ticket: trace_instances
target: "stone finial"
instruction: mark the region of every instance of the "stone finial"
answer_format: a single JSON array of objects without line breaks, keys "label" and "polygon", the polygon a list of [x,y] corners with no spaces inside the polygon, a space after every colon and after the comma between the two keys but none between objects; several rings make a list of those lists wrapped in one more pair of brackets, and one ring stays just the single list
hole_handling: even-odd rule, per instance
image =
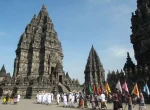
[{"label": "stone finial", "polygon": [[6,72],[6,70],[4,64],[3,65],[0,71],[1,72],[7,73]]},{"label": "stone finial", "polygon": [[119,70],[117,68],[116,74],[119,74]]},{"label": "stone finial", "polygon": [[129,52],[127,52],[127,58],[130,58]]},{"label": "stone finial", "polygon": [[42,9],[46,10],[46,7],[44,3],[42,6]]}]

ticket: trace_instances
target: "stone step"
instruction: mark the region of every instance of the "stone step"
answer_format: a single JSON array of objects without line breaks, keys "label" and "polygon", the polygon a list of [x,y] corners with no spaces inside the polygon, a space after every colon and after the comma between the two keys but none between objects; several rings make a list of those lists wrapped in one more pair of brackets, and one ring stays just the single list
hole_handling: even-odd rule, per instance
[{"label": "stone step", "polygon": [[59,83],[58,86],[60,86],[62,89],[64,93],[69,93],[69,91],[63,84]]}]

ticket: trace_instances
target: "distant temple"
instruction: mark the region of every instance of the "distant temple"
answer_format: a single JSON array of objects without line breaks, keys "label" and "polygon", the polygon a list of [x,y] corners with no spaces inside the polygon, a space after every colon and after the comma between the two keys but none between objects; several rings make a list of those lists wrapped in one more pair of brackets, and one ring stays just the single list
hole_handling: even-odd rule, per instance
[{"label": "distant temple", "polygon": [[86,87],[90,85],[90,86],[95,85],[97,87],[99,86],[104,89],[105,77],[105,72],[103,68],[103,66],[97,53],[92,44],[92,48],[91,48],[87,62],[84,73],[85,75],[85,85]]},{"label": "distant temple", "polygon": [[[80,85],[78,79],[70,79],[69,74],[64,72],[62,62],[63,64],[63,59],[64,55],[63,55],[61,43],[58,38],[57,32],[54,30],[54,26],[48,14],[48,12],[44,4],[37,17],[34,15],[30,23],[26,26],[25,31],[21,36],[16,51],[16,57],[14,63],[14,71],[13,76],[11,80],[3,81],[2,77],[9,76],[10,78],[10,74],[6,74],[6,71],[4,65],[1,70],[0,75],[1,81],[0,79],[1,88],[4,90],[9,90],[13,93],[15,93],[19,91],[20,94],[26,96],[26,97],[31,96],[36,94],[40,91],[61,92],[68,92],[74,90],[78,90],[80,89]],[[8,85],[5,84],[8,83]]]}]

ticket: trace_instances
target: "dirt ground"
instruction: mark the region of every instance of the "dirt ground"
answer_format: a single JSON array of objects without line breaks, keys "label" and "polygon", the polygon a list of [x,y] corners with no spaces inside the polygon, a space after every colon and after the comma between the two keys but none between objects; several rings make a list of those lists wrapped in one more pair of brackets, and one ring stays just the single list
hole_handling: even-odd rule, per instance
[{"label": "dirt ground", "polygon": [[[7,105],[2,104],[2,98],[0,101],[0,106],[1,110],[51,110],[49,109],[54,110],[61,110],[59,109],[66,110],[71,110],[71,109],[75,110],[79,110],[79,108],[77,108],[77,104],[76,103],[75,108],[71,108],[69,107],[65,108],[64,109],[63,104],[61,101],[60,105],[56,105],[56,101],[53,101],[51,105],[47,106],[49,105],[36,104],[36,100],[32,99],[21,99],[19,103],[17,105],[13,105],[13,101],[11,104],[7,104]],[[108,110],[112,110],[113,105],[111,104],[107,104],[108,108]],[[136,105],[133,110],[138,110],[138,105]],[[146,105],[147,109],[148,110],[150,110],[150,105]],[[84,108],[84,110],[90,110],[91,108],[91,106],[88,107],[90,108]],[[126,109],[124,110],[127,110],[127,106]],[[125,108],[125,105],[124,106]]]}]

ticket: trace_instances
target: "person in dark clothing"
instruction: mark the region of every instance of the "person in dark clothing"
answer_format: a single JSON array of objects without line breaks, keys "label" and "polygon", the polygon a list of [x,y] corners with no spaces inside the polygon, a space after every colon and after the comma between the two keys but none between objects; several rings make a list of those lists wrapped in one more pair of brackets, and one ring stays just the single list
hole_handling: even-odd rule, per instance
[{"label": "person in dark clothing", "polygon": [[87,108],[88,108],[88,104],[87,103],[88,99],[88,95],[86,95],[84,99],[84,107]]},{"label": "person in dark clothing", "polygon": [[9,94],[7,94],[5,98],[6,98],[6,100],[5,104],[7,104],[10,97],[9,98]]}]

